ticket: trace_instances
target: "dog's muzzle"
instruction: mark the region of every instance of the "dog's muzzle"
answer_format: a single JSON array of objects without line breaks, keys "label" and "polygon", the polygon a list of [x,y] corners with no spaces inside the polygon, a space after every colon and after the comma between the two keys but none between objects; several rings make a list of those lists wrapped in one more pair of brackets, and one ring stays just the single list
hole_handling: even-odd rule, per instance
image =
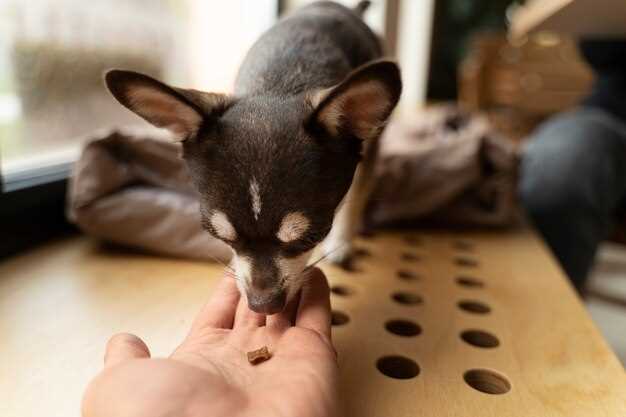
[{"label": "dog's muzzle", "polygon": [[286,302],[286,292],[284,291],[261,294],[255,294],[254,291],[247,291],[248,307],[253,311],[261,314],[270,315],[278,313],[284,309]]}]

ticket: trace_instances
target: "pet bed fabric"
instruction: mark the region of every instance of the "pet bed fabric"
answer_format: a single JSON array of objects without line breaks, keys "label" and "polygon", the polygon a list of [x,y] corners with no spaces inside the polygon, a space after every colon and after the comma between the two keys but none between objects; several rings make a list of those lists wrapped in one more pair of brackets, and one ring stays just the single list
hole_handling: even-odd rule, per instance
[{"label": "pet bed fabric", "polygon": [[[483,116],[466,116],[451,105],[424,111],[413,120],[393,121],[387,128],[381,140],[380,155],[376,168],[375,183],[366,218],[367,227],[379,227],[400,222],[424,221],[469,226],[506,226],[516,219],[515,186],[518,156],[514,147],[497,135]],[[151,252],[184,258],[227,260],[232,252],[227,246],[204,231],[200,224],[198,195],[193,188],[180,154],[180,145],[168,141],[167,135],[152,129],[140,130],[112,130],[96,135],[88,142],[74,168],[68,198],[68,217],[85,232],[107,241],[143,249]]]},{"label": "pet bed fabric", "polygon": [[394,121],[388,125],[382,138],[376,176],[376,186],[370,200],[368,222],[376,226],[418,219],[422,223],[469,226],[505,226],[517,219],[516,190],[518,159],[517,147],[494,130],[486,117],[479,114],[470,115],[462,112],[455,106],[439,106],[424,111],[419,117]]},{"label": "pet bed fabric", "polygon": [[171,256],[200,259],[215,258],[224,261],[230,258],[231,250],[224,244],[201,229],[198,197],[191,185],[186,169],[180,157],[179,145],[169,141],[167,136],[150,129],[143,130],[116,130],[96,136],[87,144],[75,166],[71,180],[68,198],[68,217],[86,233],[108,241]]}]

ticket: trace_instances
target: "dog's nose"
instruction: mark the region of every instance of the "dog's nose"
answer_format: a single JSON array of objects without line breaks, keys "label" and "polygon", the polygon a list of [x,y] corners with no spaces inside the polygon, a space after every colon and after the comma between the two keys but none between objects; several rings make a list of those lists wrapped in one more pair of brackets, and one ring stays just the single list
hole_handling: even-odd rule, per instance
[{"label": "dog's nose", "polygon": [[256,294],[253,292],[247,292],[248,305],[251,310],[258,313],[268,315],[279,313],[284,309],[286,301],[286,293],[283,291],[266,294]]}]

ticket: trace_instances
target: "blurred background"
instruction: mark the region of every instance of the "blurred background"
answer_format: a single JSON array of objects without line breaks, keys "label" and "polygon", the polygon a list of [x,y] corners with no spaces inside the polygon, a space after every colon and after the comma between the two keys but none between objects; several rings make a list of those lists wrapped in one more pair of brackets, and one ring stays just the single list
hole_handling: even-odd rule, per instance
[{"label": "blurred background", "polygon": [[[0,0],[0,175],[3,183],[0,198],[0,224],[4,230],[0,244],[0,254],[5,258],[57,235],[76,231],[65,218],[67,178],[85,143],[96,131],[122,125],[143,125],[141,120],[119,106],[103,88],[102,72],[114,66],[143,72],[177,85],[217,92],[231,92],[237,68],[251,44],[284,13],[305,4],[308,0],[240,0],[226,1],[184,0],[28,0]],[[375,0],[366,14],[366,22],[386,42],[388,55],[396,58],[402,67],[405,88],[396,118],[413,119],[443,105],[469,118],[479,115],[487,120],[495,138],[511,148],[521,150],[545,121],[577,107],[592,91],[597,75],[577,47],[580,35],[567,30],[537,30],[531,21],[513,37],[511,28],[523,2],[516,0]],[[592,249],[594,265],[582,284],[576,283],[591,313],[622,361],[626,362],[626,248],[619,214],[611,212],[611,225],[597,251]],[[568,28],[566,15],[560,27]],[[344,0],[343,4],[354,5],[354,1]]]},{"label": "blurred background", "polygon": [[[225,3],[195,0],[122,1],[100,0],[88,3],[70,0],[55,1],[35,0],[27,2],[1,0],[0,5],[1,32],[0,46],[0,146],[5,189],[20,188],[18,179],[27,185],[38,181],[27,172],[57,166],[76,158],[81,139],[95,130],[113,125],[140,123],[138,119],[117,106],[102,88],[101,73],[111,67],[133,68],[173,83],[210,91],[230,91],[240,61],[255,39],[277,19],[277,10],[288,11],[309,2],[304,0],[242,0]],[[575,105],[589,90],[593,76],[570,39],[550,33],[543,33],[511,41],[507,40],[507,26],[518,1],[498,0],[479,2],[456,0],[405,2],[391,0],[373,2],[365,20],[387,43],[388,55],[397,57],[402,64],[405,87],[402,105],[410,110],[435,102],[456,101],[469,110],[487,110],[502,129],[517,141],[548,115]]]},{"label": "blurred background", "polygon": [[10,185],[16,177],[26,180],[29,171],[60,165],[77,157],[81,139],[95,130],[113,125],[138,123],[138,119],[118,106],[103,88],[102,75],[105,70],[114,67],[135,69],[179,85],[192,85],[197,88],[213,91],[227,91],[231,86],[238,64],[253,41],[276,20],[277,1],[241,1],[222,3],[196,0],[168,1],[122,1],[98,0],[93,2],[36,0],[31,2],[2,0],[0,4],[1,34],[0,41],[0,127],[2,167],[6,188],[20,187]]}]

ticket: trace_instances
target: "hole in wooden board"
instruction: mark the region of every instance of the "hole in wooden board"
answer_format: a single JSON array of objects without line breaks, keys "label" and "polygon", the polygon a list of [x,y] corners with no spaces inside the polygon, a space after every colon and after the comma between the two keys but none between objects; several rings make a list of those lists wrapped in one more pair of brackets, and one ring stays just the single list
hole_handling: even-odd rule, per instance
[{"label": "hole in wooden board", "polygon": [[351,255],[339,263],[337,266],[346,272],[360,272],[360,270],[356,267],[355,262],[356,258],[355,257]]},{"label": "hole in wooden board", "polygon": [[376,237],[376,233],[371,229],[369,228],[365,228],[361,230],[359,234],[362,238],[368,240]]},{"label": "hole in wooden board", "polygon": [[455,257],[455,262],[458,266],[469,267],[477,267],[479,263],[478,262],[478,261],[472,258],[464,257],[457,257],[456,259]]},{"label": "hole in wooden board", "polygon": [[413,305],[420,304],[424,301],[421,296],[412,292],[400,291],[401,292],[396,292],[392,294],[392,299],[397,302],[401,304],[408,305]]},{"label": "hole in wooden board", "polygon": [[409,262],[416,262],[420,260],[420,256],[414,253],[408,252],[404,252],[401,256],[402,260]]},{"label": "hole in wooden board", "polygon": [[346,286],[342,285],[335,285],[331,287],[331,292],[336,295],[344,297],[347,296],[354,294],[354,290]]},{"label": "hole in wooden board", "polygon": [[499,346],[500,342],[496,336],[488,332],[480,330],[476,330],[472,329],[463,331],[460,336],[465,342],[473,346],[483,348],[494,348]]},{"label": "hole in wooden board", "polygon": [[491,312],[491,308],[486,304],[482,302],[471,300],[463,300],[458,303],[459,308],[467,312],[477,314],[487,314]]},{"label": "hole in wooden board", "polygon": [[400,379],[410,379],[419,375],[420,369],[416,362],[408,358],[401,356],[394,355],[390,356],[385,356],[379,359],[376,364],[378,370],[385,375],[391,378]]},{"label": "hole in wooden board", "polygon": [[371,252],[367,249],[362,247],[358,247],[360,248],[355,248],[353,255],[356,258],[365,258],[370,257],[372,256]]},{"label": "hole in wooden board", "polygon": [[456,281],[458,285],[469,288],[482,288],[484,287],[484,283],[482,281],[472,277],[465,276],[461,276],[456,278]]},{"label": "hole in wooden board", "polygon": [[415,236],[406,236],[404,239],[406,243],[410,246],[421,246],[422,242],[422,241],[419,237]]},{"label": "hole in wooden board", "polygon": [[453,248],[460,251],[465,251],[469,252],[473,251],[474,247],[474,244],[468,241],[462,240],[455,240],[453,243]]},{"label": "hole in wooden board", "polygon": [[402,269],[403,270],[398,270],[397,273],[398,278],[399,278],[406,281],[414,281],[419,279],[419,276],[415,273],[411,271]]},{"label": "hole in wooden board", "polygon": [[511,385],[507,378],[493,371],[484,369],[473,369],[465,372],[464,377],[465,382],[471,387],[481,392],[488,394],[500,395],[509,392],[511,388]]},{"label": "hole in wooden board", "polygon": [[386,322],[385,327],[388,331],[396,335],[408,337],[420,335],[422,331],[421,327],[417,324],[409,320],[401,319],[394,319]]},{"label": "hole in wooden board", "polygon": [[332,326],[339,326],[347,324],[350,320],[348,315],[344,313],[339,311],[333,310],[331,313],[331,322]]}]

